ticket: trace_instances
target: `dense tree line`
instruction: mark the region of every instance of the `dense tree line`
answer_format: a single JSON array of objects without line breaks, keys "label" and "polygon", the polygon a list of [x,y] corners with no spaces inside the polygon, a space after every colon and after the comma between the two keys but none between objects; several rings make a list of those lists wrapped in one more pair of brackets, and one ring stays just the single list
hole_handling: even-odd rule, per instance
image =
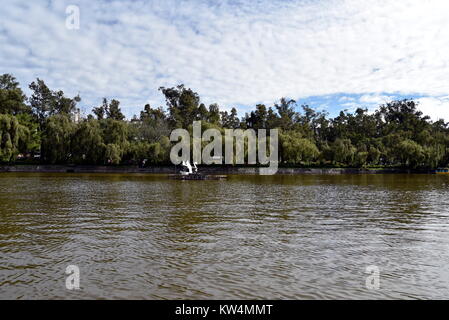
[{"label": "dense tree line", "polygon": [[159,88],[167,103],[166,108],[154,108],[147,104],[139,114],[127,121],[120,108],[120,102],[114,99],[109,102],[105,97],[101,105],[92,109],[92,114],[81,120],[74,119],[80,97],[67,98],[62,91],[52,91],[40,78],[30,84],[31,96],[26,97],[13,75],[5,74],[0,77],[0,163],[13,163],[20,159],[55,164],[168,164],[171,145],[169,138],[171,130],[177,128],[192,129],[193,120],[202,121],[202,130],[217,128],[223,132],[225,128],[236,129],[280,129],[279,159],[283,165],[302,166],[348,166],[353,167],[376,166],[398,166],[412,168],[434,168],[447,165],[449,161],[449,126],[443,120],[433,121],[419,111],[415,102],[411,100],[394,101],[381,105],[374,113],[360,107],[353,112],[342,111],[336,118],[329,118],[327,113],[317,111],[306,105],[298,106],[294,100],[283,98],[271,107],[261,104],[256,105],[254,110],[239,119],[235,107],[230,112],[222,111],[216,103],[207,107],[202,103],[198,94],[182,85],[171,88]]}]

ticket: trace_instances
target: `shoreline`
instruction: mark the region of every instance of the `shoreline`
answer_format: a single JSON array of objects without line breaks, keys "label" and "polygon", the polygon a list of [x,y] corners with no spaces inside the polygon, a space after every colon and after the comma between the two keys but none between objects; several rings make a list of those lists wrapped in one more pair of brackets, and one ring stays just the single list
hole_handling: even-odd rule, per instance
[{"label": "shoreline", "polygon": [[[0,165],[0,173],[5,172],[32,173],[105,173],[128,174],[172,174],[177,172],[174,166],[151,166],[143,168],[133,165],[124,166],[64,165]],[[362,174],[418,174],[416,173],[426,174],[433,173],[429,170],[418,170],[395,168],[301,168],[279,167],[276,175],[317,175]],[[222,167],[212,166],[214,167],[200,166],[201,173],[208,174],[227,175],[259,175],[259,167]]]}]

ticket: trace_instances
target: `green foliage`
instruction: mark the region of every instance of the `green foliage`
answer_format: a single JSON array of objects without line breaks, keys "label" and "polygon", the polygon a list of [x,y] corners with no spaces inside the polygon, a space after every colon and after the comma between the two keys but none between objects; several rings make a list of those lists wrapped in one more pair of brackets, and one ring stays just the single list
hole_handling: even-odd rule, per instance
[{"label": "green foliage", "polygon": [[[228,111],[221,112],[221,124],[223,128],[234,129],[236,129],[240,127],[240,121],[237,116],[237,110],[233,107],[228,115]],[[207,117],[205,120],[207,121]]]},{"label": "green foliage", "polygon": [[449,125],[442,120],[433,122],[419,111],[415,102],[411,100],[394,101],[381,105],[374,113],[360,107],[352,113],[345,110],[332,119],[326,112],[320,112],[307,105],[303,105],[299,108],[294,100],[283,98],[270,107],[260,103],[240,120],[234,107],[229,111],[220,111],[218,104],[212,104],[207,108],[197,93],[183,85],[160,89],[166,100],[167,110],[146,105],[140,113],[129,121],[125,119],[118,100],[104,98],[101,106],[93,108],[92,113],[87,119],[75,122],[73,116],[81,97],[67,98],[62,91],[52,90],[40,78],[30,84],[31,95],[28,101],[13,75],[5,74],[0,76],[0,162],[15,162],[19,153],[33,159],[33,154],[41,154],[40,160],[44,163],[117,164],[131,163],[148,165],[169,163],[169,155],[172,144],[169,139],[170,131],[176,128],[185,128],[191,132],[193,120],[201,120],[203,132],[210,128],[217,128],[223,133],[225,129],[254,129],[256,133],[260,129],[280,129],[279,159],[286,165],[325,165],[362,167],[367,166],[401,166],[409,168],[433,168],[449,165]]},{"label": "green foliage", "polygon": [[59,114],[48,117],[46,120],[42,134],[42,138],[41,153],[44,159],[50,163],[54,164],[57,163],[66,163],[71,161],[72,154],[71,153],[71,143],[74,132],[75,126],[68,116],[63,114]]},{"label": "green foliage", "polygon": [[285,98],[281,98],[279,103],[275,104],[275,107],[277,111],[279,116],[276,119],[274,126],[279,128],[283,130],[287,130],[292,129],[295,123],[295,118],[297,114],[294,110],[294,106],[296,105],[296,101],[292,100],[289,100]]},{"label": "green foliage", "polygon": [[29,100],[32,112],[37,118],[41,126],[45,123],[46,119],[54,115],[61,114],[68,116],[75,111],[77,103],[81,101],[81,97],[77,96],[73,98],[69,98],[65,97],[63,91],[53,91],[46,85],[44,81],[38,78],[36,82],[32,82],[29,87],[33,92]]},{"label": "green foliage", "polygon": [[127,152],[130,145],[130,141],[128,139],[128,126],[126,122],[118,120],[111,118],[100,121],[100,124],[103,130],[103,140],[106,145],[106,150],[104,159],[106,163],[111,164],[118,164],[122,161],[122,156]]},{"label": "green foliage", "polygon": [[381,153],[375,146],[371,146],[368,153],[368,161],[370,164],[377,165],[379,162],[381,155]]},{"label": "green foliage", "polygon": [[[169,121],[171,126],[177,128],[185,128],[189,126],[195,120],[197,120],[200,114],[199,105],[200,99],[197,93],[194,92],[190,89],[186,89],[183,84],[176,87],[170,88],[161,87],[160,90],[165,96],[169,113]],[[204,113],[204,109],[201,109],[202,113]]]},{"label": "green foliage", "polygon": [[338,164],[348,164],[350,165],[354,163],[354,158],[356,154],[357,150],[352,144],[350,139],[343,139],[337,138],[337,140],[332,144],[333,158],[334,162]]},{"label": "green foliage", "polygon": [[171,131],[168,123],[167,118],[162,108],[154,109],[151,108],[150,105],[146,105],[144,110],[140,116],[140,121],[132,121],[130,130],[134,132],[134,136],[129,138],[140,141],[155,142],[160,142],[163,137],[169,136]]},{"label": "green foliage", "polygon": [[122,158],[123,150],[118,145],[114,144],[108,144],[106,146],[105,155],[105,159],[106,159],[108,164],[113,164],[115,165],[120,164],[121,158]]},{"label": "green foliage", "polygon": [[100,122],[91,118],[90,120],[83,121],[76,126],[72,140],[72,158],[75,163],[98,164],[102,163],[104,161],[105,147],[102,130],[100,126]]},{"label": "green foliage", "polygon": [[290,164],[308,164],[311,162],[316,160],[320,154],[320,153],[316,145],[311,141],[309,139],[303,138],[296,132],[288,132],[281,135],[281,145],[284,157],[283,158],[283,162]]},{"label": "green foliage", "polygon": [[[215,124],[219,124],[220,122],[220,113],[218,104],[213,104],[209,106],[209,108],[207,120],[210,123]],[[189,125],[191,123],[190,121]]]},{"label": "green foliage", "polygon": [[400,161],[403,166],[409,166],[415,168],[420,165],[423,161],[425,156],[424,149],[423,147],[414,141],[409,139],[407,139],[402,141],[397,145],[396,150],[397,155]]},{"label": "green foliage", "polygon": [[30,112],[29,107],[25,103],[26,97],[22,91],[19,87],[19,84],[13,76],[9,74],[4,74],[0,76],[0,114],[8,114],[15,115],[26,112]]},{"label": "green foliage", "polygon": [[354,160],[352,164],[356,167],[362,167],[366,165],[368,160],[369,153],[364,151],[360,151],[355,154]]},{"label": "green foliage", "polygon": [[148,156],[149,162],[153,164],[157,164],[168,163],[169,161],[169,157],[171,145],[168,137],[163,137],[160,142],[158,142],[150,144],[149,152]]},{"label": "green foliage", "polygon": [[20,124],[19,128],[20,132],[19,137],[20,137],[19,142],[19,149],[21,153],[37,153],[40,151],[41,141],[41,131],[39,130],[39,126],[32,114],[28,113],[19,113],[16,117]]},{"label": "green foliage", "polygon": [[93,112],[97,117],[98,120],[102,120],[106,118],[115,120],[122,121],[126,118],[125,117],[121,111],[120,106],[120,101],[113,99],[109,104],[107,99],[103,97],[103,102],[101,106],[93,108]]},{"label": "green foliage", "polygon": [[0,162],[13,162],[21,150],[21,146],[25,145],[26,147],[30,134],[28,128],[19,123],[19,122],[16,116],[4,114],[0,114]]}]

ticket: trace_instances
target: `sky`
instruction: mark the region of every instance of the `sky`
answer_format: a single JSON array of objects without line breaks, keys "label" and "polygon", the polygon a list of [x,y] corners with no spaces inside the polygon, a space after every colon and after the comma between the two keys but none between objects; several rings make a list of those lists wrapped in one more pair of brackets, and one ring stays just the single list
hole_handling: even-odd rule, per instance
[{"label": "sky", "polygon": [[[352,111],[359,106],[373,110],[379,105],[395,99],[417,99],[420,109],[434,120],[442,118],[449,122],[449,0],[329,0],[313,1],[257,0],[247,1],[229,0],[217,1],[195,0],[114,1],[106,0],[13,0],[2,2],[0,13],[0,74],[12,73],[24,88],[39,76],[52,89],[62,90],[69,96],[81,95],[80,107],[86,113],[101,103],[103,97],[120,100],[123,112],[129,117],[140,112],[147,102],[156,107],[165,105],[159,86],[172,87],[182,83],[196,91],[204,104],[218,103],[224,111],[236,106],[241,116],[259,103],[271,106],[283,96],[333,115],[344,109]],[[73,27],[74,17],[70,4],[79,8],[79,28]]]}]

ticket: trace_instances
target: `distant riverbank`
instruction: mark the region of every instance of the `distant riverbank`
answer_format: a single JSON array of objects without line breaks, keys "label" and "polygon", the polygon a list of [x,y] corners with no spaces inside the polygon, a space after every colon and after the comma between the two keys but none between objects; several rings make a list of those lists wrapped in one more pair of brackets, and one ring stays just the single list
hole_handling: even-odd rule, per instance
[{"label": "distant riverbank", "polygon": [[[152,166],[143,168],[136,166],[88,166],[80,165],[76,166],[62,165],[0,165],[0,172],[32,172],[55,173],[124,173],[169,174],[176,173],[179,169],[174,166]],[[277,172],[278,175],[316,174],[386,174],[409,173],[431,173],[427,170],[415,170],[396,168],[302,168],[280,167]],[[200,166],[200,172],[207,174],[218,174],[255,175],[259,174],[259,167],[205,166]]]}]

